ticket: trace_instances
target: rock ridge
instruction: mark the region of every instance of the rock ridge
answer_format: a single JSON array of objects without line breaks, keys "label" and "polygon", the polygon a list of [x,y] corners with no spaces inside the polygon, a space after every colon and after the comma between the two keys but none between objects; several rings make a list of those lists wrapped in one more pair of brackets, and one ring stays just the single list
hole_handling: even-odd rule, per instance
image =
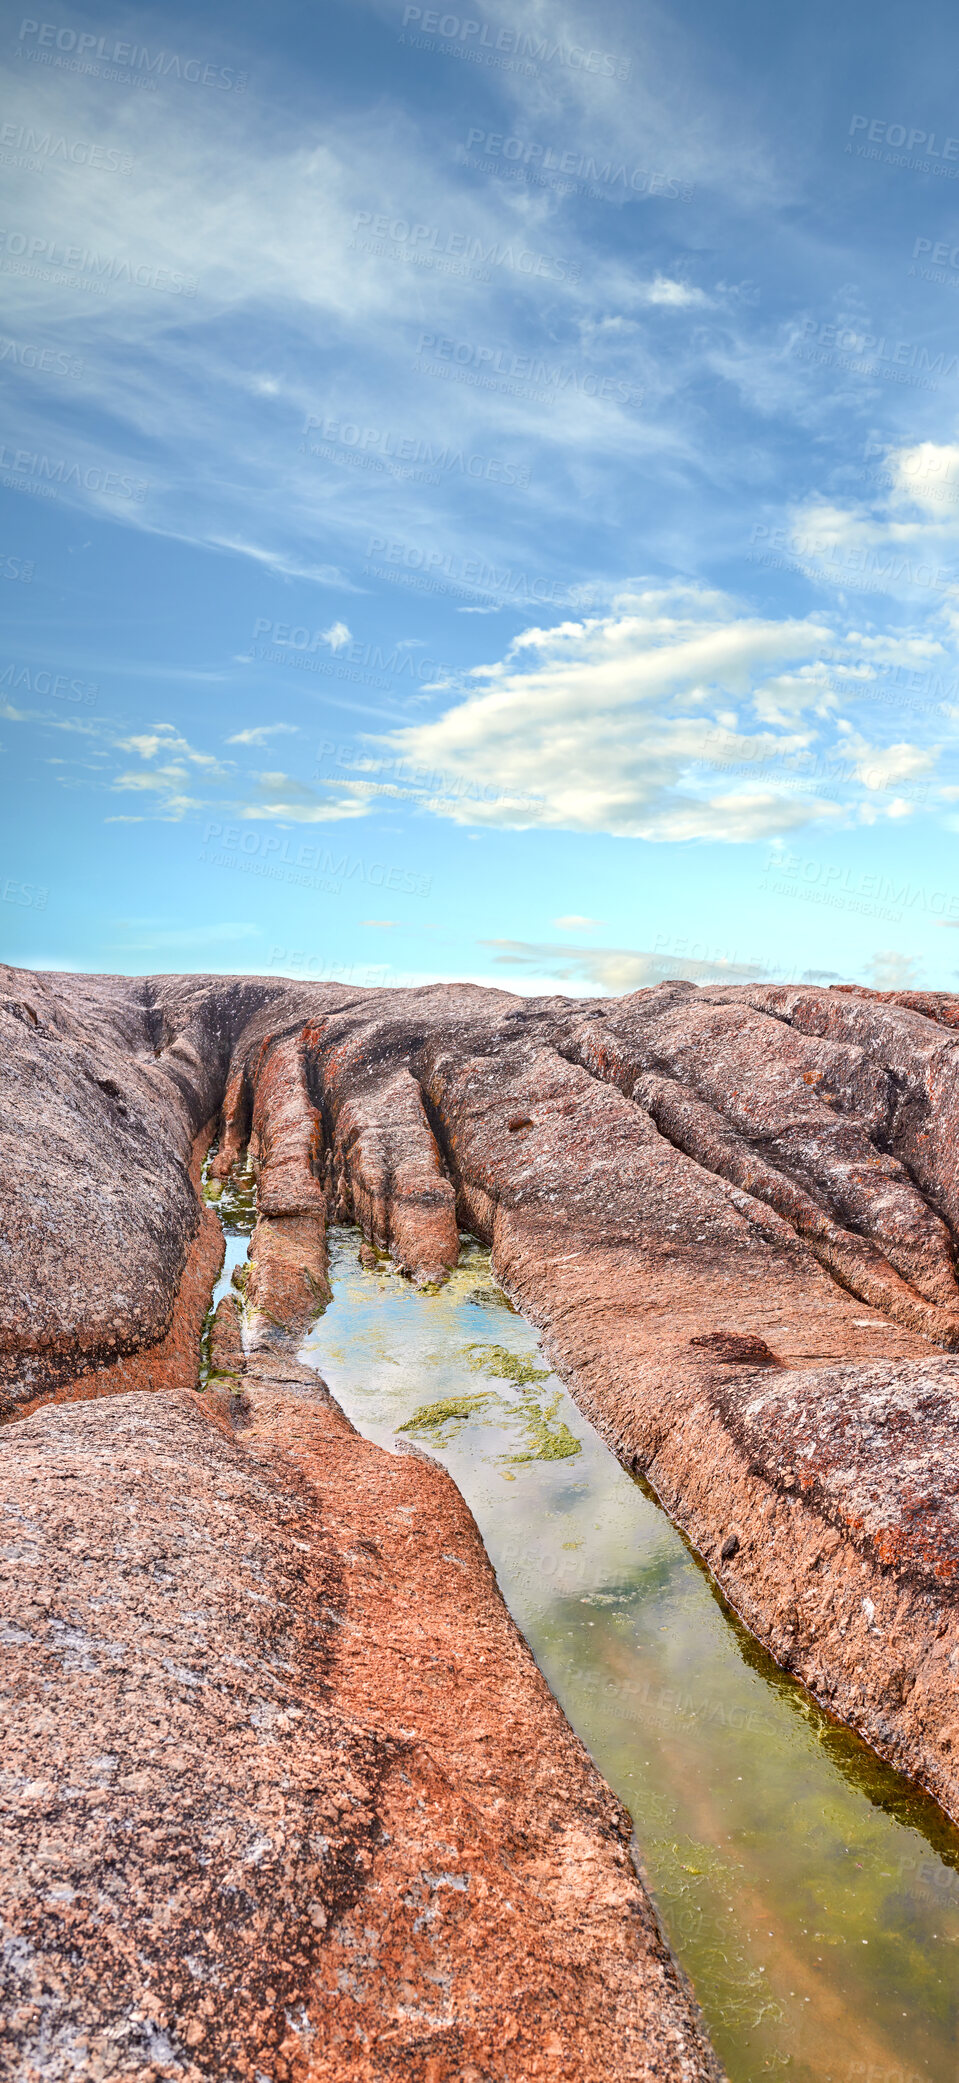
[{"label": "rock ridge", "polygon": [[[7,1322],[0,1330],[6,1415],[30,1408],[41,1394],[75,1393],[117,1354],[156,1351],[167,1332],[199,1210],[185,1169],[198,1126],[220,1112],[218,1168],[226,1173],[248,1147],[261,1201],[251,1253],[252,1345],[276,1350],[323,1305],[326,1221],[353,1220],[417,1282],[442,1280],[464,1226],[490,1242],[499,1279],[534,1323],[575,1396],[623,1460],[647,1476],[756,1634],[841,1717],[959,1816],[959,1739],[951,1658],[959,1646],[953,1477],[958,1453],[956,1240],[959,1208],[959,998],[799,986],[661,986],[614,1000],[523,999],[465,984],[376,991],[241,978],[77,979],[6,972],[9,1069],[19,1123],[8,1161]],[[779,1361],[774,1386],[759,1394],[755,1354],[761,1347]],[[891,1506],[907,1460],[916,1477],[898,1512]],[[802,1413],[816,1452],[801,1457],[793,1432]],[[68,1112],[78,1125],[67,1148],[59,1127]],[[43,1185],[54,1151],[58,1194]],[[122,1281],[114,1253],[130,1233]]]}]

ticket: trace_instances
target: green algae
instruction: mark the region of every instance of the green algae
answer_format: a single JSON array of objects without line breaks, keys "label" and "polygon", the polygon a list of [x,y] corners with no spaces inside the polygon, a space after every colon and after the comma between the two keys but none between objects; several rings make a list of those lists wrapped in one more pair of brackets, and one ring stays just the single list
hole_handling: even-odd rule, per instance
[{"label": "green algae", "polygon": [[531,1392],[532,1386],[549,1380],[550,1375],[525,1356],[495,1345],[476,1345],[463,1348],[461,1353],[470,1368],[510,1382],[520,1390],[520,1400],[512,1404],[494,1391],[453,1395],[421,1407],[398,1430],[427,1437],[438,1447],[448,1446],[459,1425],[470,1419],[518,1428],[523,1442],[517,1450],[499,1457],[508,1466],[569,1458],[580,1452],[580,1444],[564,1421],[555,1417],[561,1401],[561,1392],[542,1405]]},{"label": "green algae", "polygon": [[513,1352],[501,1345],[475,1342],[460,1349],[472,1371],[481,1371],[522,1386],[549,1380],[549,1371],[538,1367],[528,1355]]},{"label": "green algae", "polygon": [[510,1382],[521,1392],[518,1404],[503,1406],[505,1417],[518,1425],[525,1439],[523,1448],[501,1457],[507,1465],[516,1466],[534,1462],[567,1459],[580,1453],[580,1443],[564,1421],[555,1419],[563,1397],[560,1391],[542,1406],[531,1389],[551,1379],[549,1370],[538,1367],[529,1355],[511,1351],[502,1345],[473,1342],[460,1350],[470,1368]]},{"label": "green algae", "polygon": [[422,1407],[405,1423],[398,1428],[402,1432],[428,1436],[436,1446],[446,1446],[453,1435],[451,1428],[476,1414],[491,1403],[502,1406],[502,1400],[493,1391],[448,1397]]},{"label": "green algae", "polygon": [[216,1200],[217,1212],[226,1232],[243,1235],[251,1235],[257,1221],[256,1194],[256,1183],[252,1170],[235,1171],[225,1182],[212,1182],[221,1185],[221,1191]]},{"label": "green algae", "polygon": [[562,1419],[555,1418],[562,1399],[558,1393],[541,1409],[532,1398],[527,1398],[515,1413],[521,1424],[527,1440],[526,1450],[506,1455],[508,1463],[515,1465],[537,1461],[549,1461],[565,1459],[578,1455],[581,1451],[581,1444]]},{"label": "green algae", "polygon": [[256,1181],[248,1153],[241,1163],[236,1164],[225,1181],[210,1177],[210,1168],[218,1150],[218,1144],[215,1140],[209,1147],[203,1167],[201,1189],[203,1201],[215,1207],[226,1235],[251,1235],[257,1219],[256,1202]]},{"label": "green algae", "polygon": [[[302,1349],[362,1432],[395,1451],[396,1437],[431,1412],[439,1425],[417,1436],[444,1461],[473,1510],[507,1601],[560,1705],[635,1818],[641,1864],[671,1945],[690,1976],[732,2083],[787,2076],[801,2083],[956,2083],[956,2038],[959,2027],[959,1836],[932,1803],[829,1717],[747,1632],[646,1484],[628,1475],[550,1375],[528,1324],[505,1313],[484,1252],[468,1242],[441,1296],[424,1301],[404,1279],[378,1280],[356,1265],[356,1231],[333,1229],[330,1242],[334,1303]],[[580,1451],[522,1458],[549,1434],[563,1445],[563,1424]]]},{"label": "green algae", "polygon": [[214,1285],[201,1332],[197,1384],[200,1389],[207,1387],[211,1377],[211,1345],[213,1321],[219,1301],[234,1288],[242,1305],[249,1269],[248,1261],[236,1264],[239,1240],[250,1237],[256,1223],[256,1182],[248,1154],[234,1168],[226,1182],[210,1177],[211,1166],[218,1150],[218,1142],[215,1138],[207,1150],[201,1176],[201,1196],[204,1203],[214,1208],[223,1230],[226,1248],[223,1266]]}]

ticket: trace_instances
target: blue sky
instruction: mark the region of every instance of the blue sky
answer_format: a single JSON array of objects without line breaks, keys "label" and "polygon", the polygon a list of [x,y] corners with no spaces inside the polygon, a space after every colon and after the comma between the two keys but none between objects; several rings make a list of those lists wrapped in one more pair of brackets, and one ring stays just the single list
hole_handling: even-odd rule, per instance
[{"label": "blue sky", "polygon": [[40,966],[116,971],[244,970],[403,983],[462,976],[525,990],[622,991],[665,977],[805,977],[954,988],[959,970],[959,120],[955,10],[848,7],[478,5],[457,15],[380,0],[306,7],[5,11],[1,25],[0,420],[0,726],[7,802],[0,865],[5,958]]}]

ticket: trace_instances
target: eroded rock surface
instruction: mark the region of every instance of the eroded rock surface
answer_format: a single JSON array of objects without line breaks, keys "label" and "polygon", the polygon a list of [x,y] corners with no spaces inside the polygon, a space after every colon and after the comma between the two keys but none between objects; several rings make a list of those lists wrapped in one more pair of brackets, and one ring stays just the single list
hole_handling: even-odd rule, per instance
[{"label": "eroded rock surface", "polygon": [[[249,1141],[262,1201],[252,1255],[253,1344],[277,1346],[322,1303],[324,1220],[351,1218],[418,1281],[439,1280],[454,1257],[457,1222],[491,1242],[497,1274],[533,1321],[576,1396],[626,1463],[645,1471],[755,1632],[840,1715],[959,1814],[959,1735],[954,1695],[959,1632],[951,1484],[959,1430],[959,1316],[954,1259],[959,1207],[959,1001],[946,994],[881,994],[791,986],[695,987],[677,982],[609,1001],[525,1000],[467,985],[366,992],[269,980],[33,978],[10,975],[11,1027],[23,1081],[41,1087],[43,1130],[75,1102],[89,1052],[118,1084],[122,1070],[151,1130],[149,1219],[130,1134],[116,1134],[111,1094],[86,1080],[70,1224],[58,1218],[43,1300],[34,1296],[44,1223],[25,1205],[46,1158],[28,1123],[12,1154],[14,1216],[7,1251],[18,1296],[5,1337],[8,1412],[63,1383],[79,1394],[78,1351],[90,1369],[165,1334],[199,1214],[184,1174],[192,1135],[222,1107],[217,1170],[225,1176]],[[786,1484],[786,1413],[815,1409],[821,1458]],[[922,1467],[922,1506],[887,1517],[907,1457]],[[109,1257],[129,1215],[137,1281],[118,1287]],[[84,1319],[81,1276],[90,1272],[94,1307]],[[934,1370],[911,1403],[916,1366]],[[756,1373],[778,1385],[762,1397]]]},{"label": "eroded rock surface", "polygon": [[236,1034],[259,1007],[283,1002],[283,986],[271,980],[68,978],[0,968],[0,1056],[3,1084],[2,1145],[4,1201],[0,1238],[0,1411],[16,1411],[79,1376],[155,1345],[168,1333],[189,1250],[200,1229],[200,1207],[189,1174],[197,1134],[218,1116]]},{"label": "eroded rock surface", "polygon": [[417,1455],[389,1455],[358,1437],[308,1369],[253,1360],[238,1394],[143,1393],[44,1408],[0,1434],[0,1547],[5,1725],[0,1784],[0,1903],[6,1928],[0,2024],[0,2070],[11,2077],[299,2083],[408,2078],[414,2083],[673,2078],[699,2083],[718,2074],[629,1858],[630,1823],[570,1731],[505,1609],[470,1514],[446,1474]]}]

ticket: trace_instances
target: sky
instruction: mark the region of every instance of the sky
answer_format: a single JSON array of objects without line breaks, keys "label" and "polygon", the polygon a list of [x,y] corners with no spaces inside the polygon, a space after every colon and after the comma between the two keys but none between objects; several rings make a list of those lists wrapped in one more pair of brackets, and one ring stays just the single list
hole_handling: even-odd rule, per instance
[{"label": "sky", "polygon": [[253,972],[376,985],[468,978],[521,992],[617,993],[676,977],[959,989],[959,14],[943,6],[528,0],[445,13],[398,0],[79,9],[51,0],[51,13],[0,15],[0,539],[1,955],[29,967],[115,972]]}]

